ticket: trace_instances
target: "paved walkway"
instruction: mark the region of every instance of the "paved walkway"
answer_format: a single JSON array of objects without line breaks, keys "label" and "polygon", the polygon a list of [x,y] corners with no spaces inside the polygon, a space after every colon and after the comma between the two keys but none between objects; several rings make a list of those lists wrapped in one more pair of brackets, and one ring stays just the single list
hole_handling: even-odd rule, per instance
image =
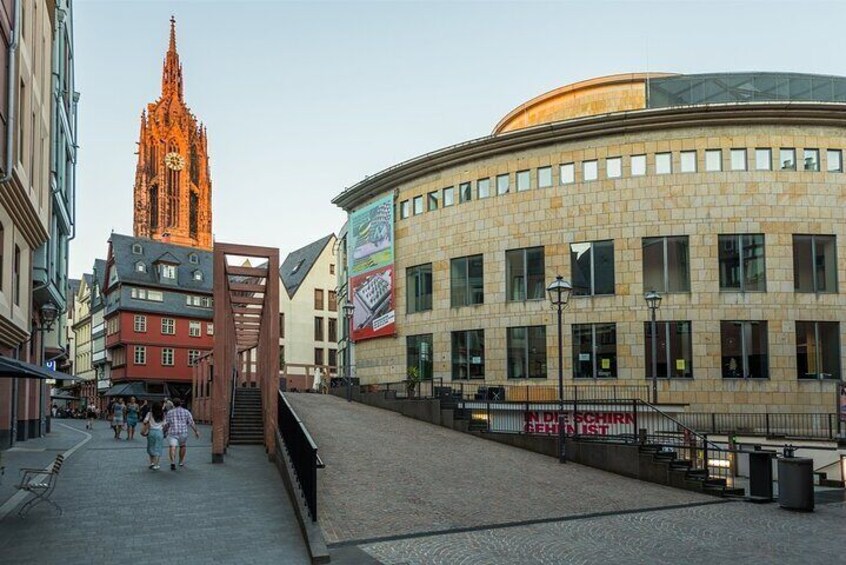
[{"label": "paved walkway", "polygon": [[[258,564],[268,563],[305,564],[310,560],[280,476],[260,446],[236,446],[230,449],[223,465],[210,464],[210,427],[200,426],[201,440],[190,439],[186,467],[174,472],[168,469],[165,454],[161,472],[147,469],[146,440],[138,436],[133,442],[116,441],[103,420],[88,434],[83,420],[56,420],[50,437],[21,443],[3,454],[7,471],[0,494],[0,559],[3,563],[74,564],[109,564],[117,562],[239,563]],[[57,454],[75,445],[79,446],[66,461],[53,499],[65,510],[61,517],[48,504],[40,504],[21,520],[14,512],[2,517],[20,466],[46,467]]]},{"label": "paved walkway", "polygon": [[765,562],[777,558],[784,563],[837,562],[846,550],[846,507],[842,502],[820,505],[815,514],[795,514],[780,509],[775,505],[757,506],[646,483],[575,464],[562,465],[552,458],[423,423],[391,412],[324,395],[288,394],[289,400],[312,434],[328,467],[319,472],[318,519],[332,551],[353,549],[388,564],[517,563],[712,563],[715,559],[736,562]]}]

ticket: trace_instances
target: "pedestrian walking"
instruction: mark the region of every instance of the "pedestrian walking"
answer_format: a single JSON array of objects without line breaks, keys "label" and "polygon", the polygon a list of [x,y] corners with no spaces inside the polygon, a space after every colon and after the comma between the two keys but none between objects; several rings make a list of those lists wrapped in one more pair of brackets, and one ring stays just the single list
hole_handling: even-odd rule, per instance
[{"label": "pedestrian walking", "polygon": [[119,440],[125,424],[126,409],[123,398],[121,398],[113,405],[112,412],[112,426],[114,430],[115,439]]},{"label": "pedestrian walking", "polygon": [[167,438],[169,447],[169,453],[170,467],[172,471],[176,471],[176,462],[175,464],[177,446],[179,451],[179,466],[183,467],[187,451],[188,428],[192,429],[196,438],[200,437],[191,413],[183,407],[180,398],[173,401],[174,408],[167,411],[165,416],[166,424],[165,430],[167,434]]},{"label": "pedestrian walking", "polygon": [[139,420],[139,414],[140,408],[136,401],[135,396],[130,397],[130,401],[126,406],[126,417],[127,437],[127,441],[133,440],[136,426]]},{"label": "pedestrian walking", "polygon": [[93,429],[94,422],[96,418],[97,414],[97,409],[95,404],[93,400],[90,400],[86,408],[86,419],[87,417],[86,429]]},{"label": "pedestrian walking", "polygon": [[141,434],[147,436],[147,451],[149,458],[149,468],[153,470],[160,470],[159,464],[164,440],[165,417],[161,403],[155,401],[143,421]]},{"label": "pedestrian walking", "polygon": [[150,410],[150,406],[147,400],[145,399],[141,401],[140,410],[140,416],[139,421],[143,422],[146,418],[146,416]]},{"label": "pedestrian walking", "polygon": [[170,410],[174,409],[174,403],[168,398],[166,398],[164,403],[163,406],[163,410],[165,414]]}]

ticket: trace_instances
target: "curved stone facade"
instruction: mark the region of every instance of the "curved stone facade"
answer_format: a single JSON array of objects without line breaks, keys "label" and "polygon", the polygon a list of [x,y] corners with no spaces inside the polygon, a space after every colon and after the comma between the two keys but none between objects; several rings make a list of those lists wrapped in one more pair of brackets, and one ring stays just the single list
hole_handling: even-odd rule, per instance
[{"label": "curved stone facade", "polygon": [[[671,345],[664,369],[683,378],[659,378],[660,402],[690,404],[690,411],[831,412],[835,405],[835,380],[843,377],[842,318],[846,309],[844,261],[846,180],[843,165],[845,104],[830,104],[813,117],[798,106],[780,108],[779,115],[738,104],[722,108],[722,113],[696,117],[673,110],[650,110],[597,118],[594,127],[568,137],[552,128],[529,143],[518,143],[519,132],[501,135],[516,148],[493,151],[490,139],[450,148],[374,176],[335,199],[350,211],[374,197],[380,182],[394,181],[397,216],[395,231],[396,337],[356,343],[356,372],[363,383],[401,380],[407,363],[407,337],[431,334],[432,376],[449,381],[456,376],[453,332],[484,330],[484,384],[557,384],[558,361],[556,313],[543,293],[538,300],[519,300],[507,275],[506,251],[543,247],[543,286],[559,275],[574,280],[570,244],[613,240],[613,295],[573,296],[564,315],[564,384],[645,385],[651,372],[645,326],[650,314],[643,297],[648,288],[644,263],[645,238],[678,237],[687,242],[683,256],[665,255],[665,265],[688,273],[689,285],[674,293],[663,287],[658,322],[668,321],[666,340],[681,339],[668,333],[690,332],[679,352]],[[752,289],[727,288],[731,263],[721,262],[735,235],[762,236],[764,257]],[[509,328],[543,327],[546,356],[529,374],[541,371],[545,378],[510,378]],[[483,304],[456,307],[452,301],[451,259],[480,254],[483,261]],[[581,355],[573,349],[574,325],[614,324],[614,361],[595,361],[608,344],[598,344]],[[408,313],[407,269],[432,263],[432,297],[430,310]],[[573,364],[594,363],[592,376],[613,374],[613,378],[577,378]],[[497,176],[508,175],[509,192],[497,195]],[[490,197],[479,198],[479,179],[490,179]],[[444,189],[453,187],[455,205],[444,208]],[[439,194],[438,209],[428,210],[429,193]],[[539,351],[525,349],[529,364],[543,357]],[[610,124],[635,121],[643,119],[638,127],[618,128]],[[461,201],[462,183],[469,183],[470,200]],[[645,175],[632,164],[645,156]],[[738,335],[744,345],[736,344],[732,327],[744,328]],[[792,149],[795,169],[783,166]],[[802,250],[813,239],[813,258]],[[422,212],[414,214],[417,197],[422,197]],[[426,161],[444,161],[427,171]],[[757,336],[754,344],[747,338],[747,329]],[[738,169],[743,148],[745,170]],[[745,247],[736,261],[744,262]]]}]

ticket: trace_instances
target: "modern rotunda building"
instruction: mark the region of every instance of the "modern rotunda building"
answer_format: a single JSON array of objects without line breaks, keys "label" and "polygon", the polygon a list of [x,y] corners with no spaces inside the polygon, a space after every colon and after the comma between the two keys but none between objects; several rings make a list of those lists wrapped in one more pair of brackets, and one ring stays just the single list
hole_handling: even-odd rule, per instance
[{"label": "modern rotunda building", "polygon": [[658,399],[663,403],[688,405],[693,412],[834,412],[843,363],[843,323],[846,312],[846,210],[846,177],[842,152],[846,147],[846,78],[803,74],[730,73],[693,75],[629,74],[598,78],[558,88],[518,106],[498,123],[491,135],[432,152],[391,167],[345,190],[332,201],[349,213],[348,266],[356,374],[363,384],[402,380],[412,366],[423,376],[491,385],[558,384],[558,320],[544,289],[560,274],[574,289],[563,315],[564,385],[648,385],[652,377],[651,314],[643,295],[652,290],[661,295],[656,324]]}]

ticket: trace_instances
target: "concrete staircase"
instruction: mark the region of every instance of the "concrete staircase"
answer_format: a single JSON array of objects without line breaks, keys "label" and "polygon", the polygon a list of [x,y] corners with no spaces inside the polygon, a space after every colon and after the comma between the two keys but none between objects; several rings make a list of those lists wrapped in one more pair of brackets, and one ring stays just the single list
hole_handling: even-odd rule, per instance
[{"label": "concrete staircase", "polygon": [[230,444],[237,445],[259,445],[264,443],[264,435],[261,399],[261,391],[257,388],[235,388],[234,410],[230,423]]},{"label": "concrete staircase", "polygon": [[746,494],[744,488],[734,488],[727,485],[726,478],[709,477],[706,470],[694,468],[691,461],[679,458],[678,453],[674,451],[663,450],[658,446],[644,445],[639,447],[639,456],[651,459],[652,463],[666,465],[670,486],[691,490],[722,497],[742,497]]}]

